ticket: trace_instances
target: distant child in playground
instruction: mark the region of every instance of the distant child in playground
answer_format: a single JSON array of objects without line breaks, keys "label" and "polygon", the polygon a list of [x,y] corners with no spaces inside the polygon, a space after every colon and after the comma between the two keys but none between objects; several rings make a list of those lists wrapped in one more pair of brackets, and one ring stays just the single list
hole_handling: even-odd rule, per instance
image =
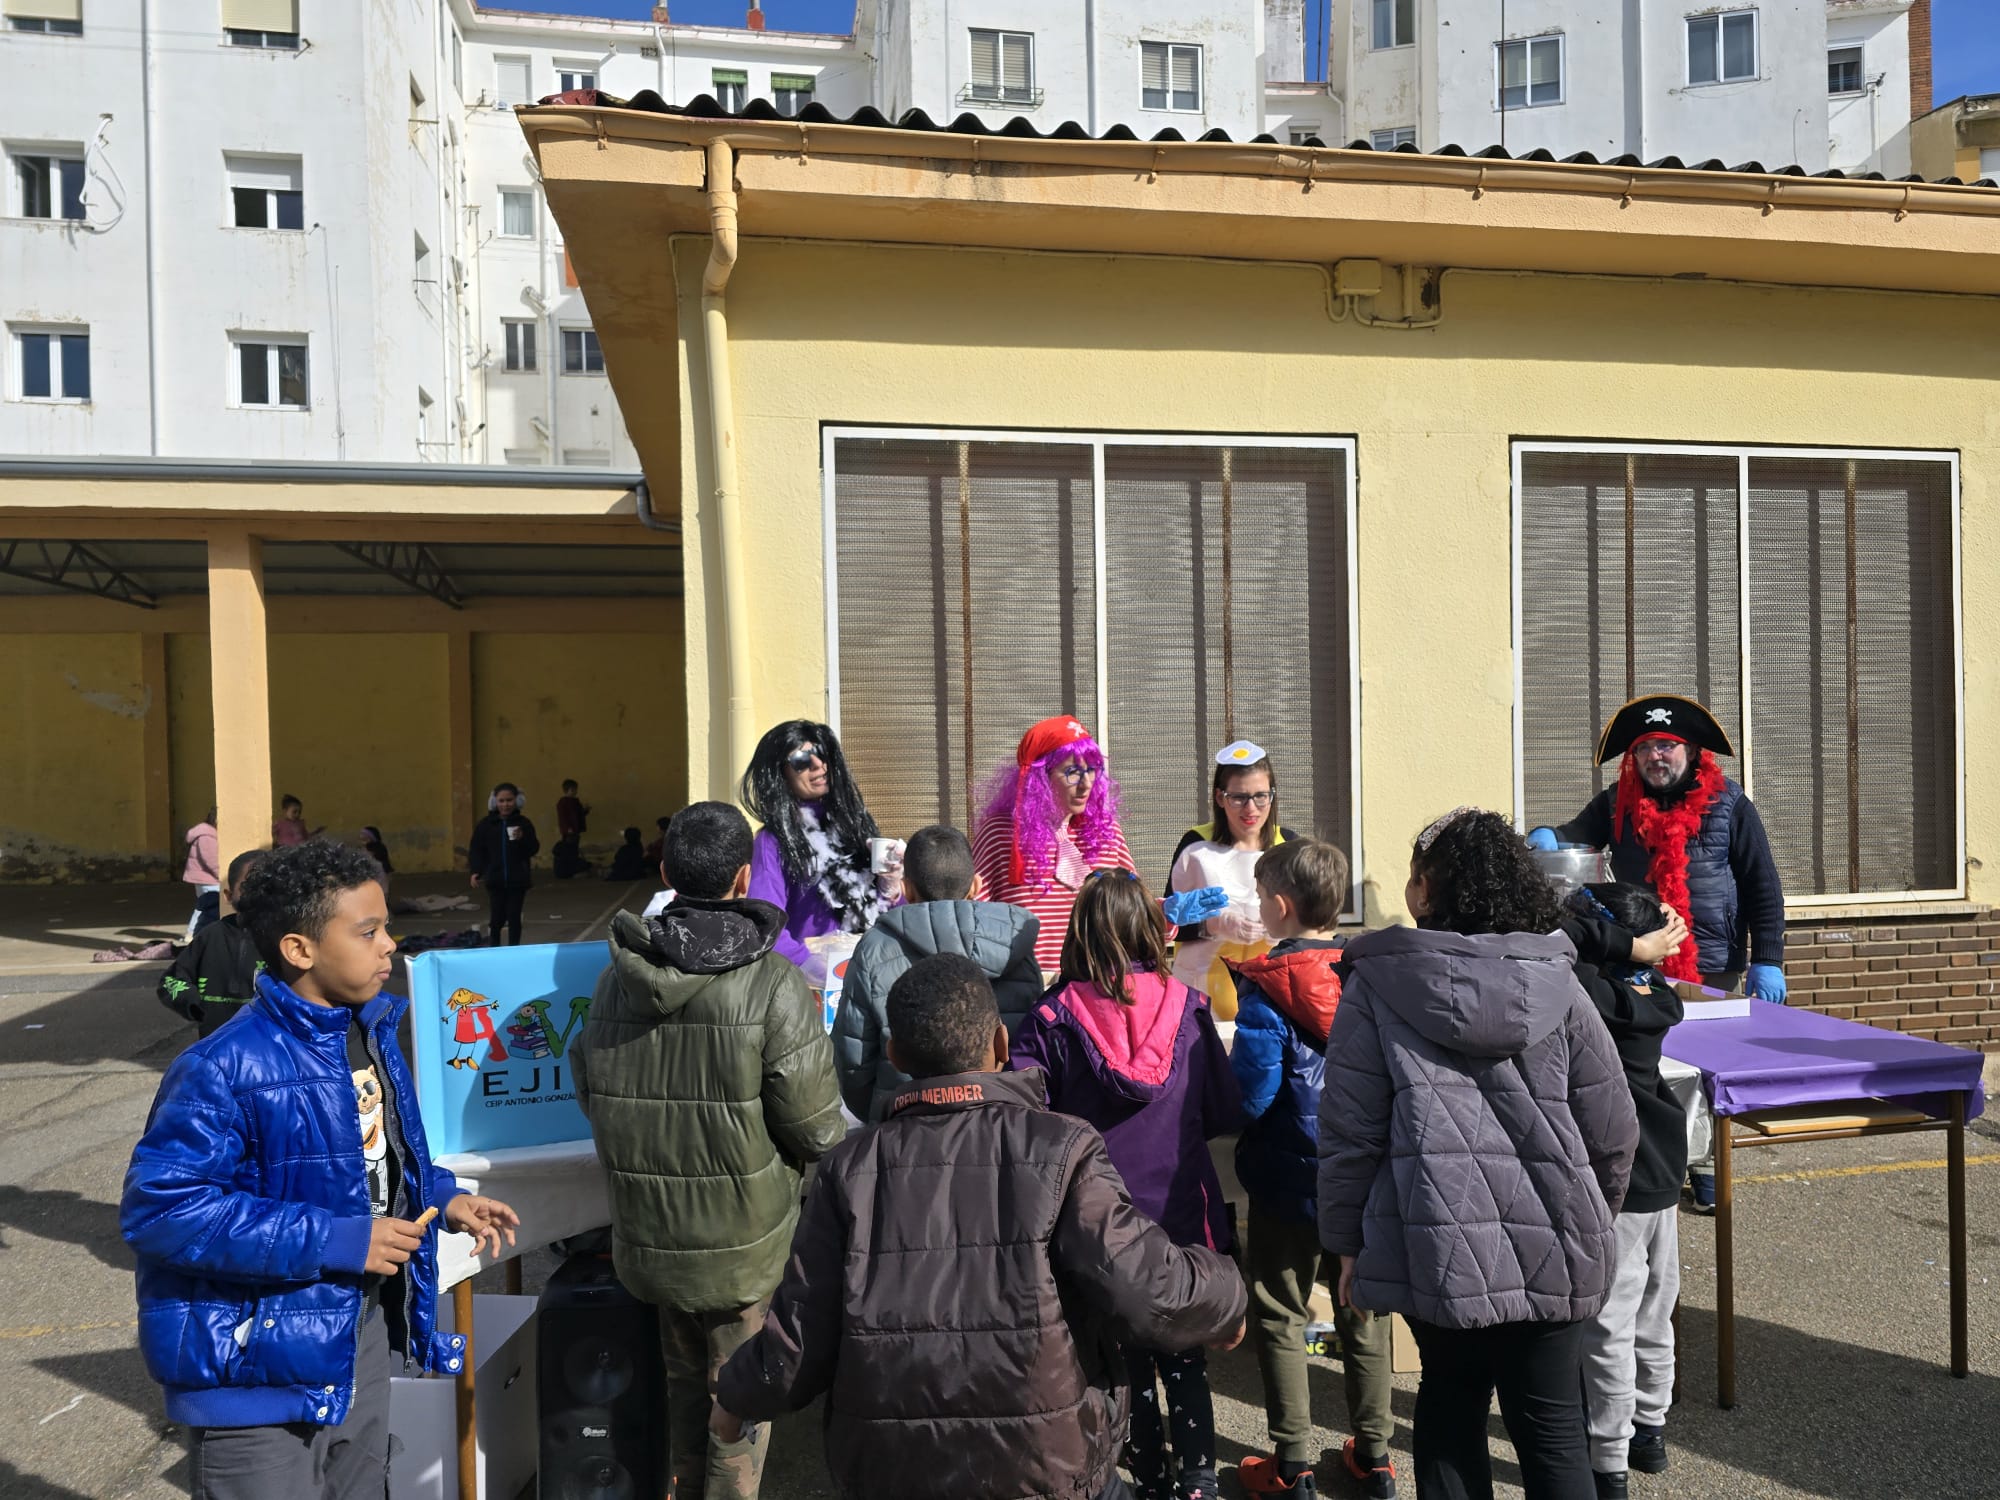
[{"label": "distant child in playground", "polygon": [[[1338,1279],[1338,1261],[1321,1248],[1317,1220],[1317,1142],[1328,1033],[1339,1005],[1341,944],[1334,931],[1348,890],[1348,862],[1340,849],[1317,839],[1293,838],[1262,854],[1254,868],[1262,928],[1277,941],[1268,954],[1236,966],[1239,1006],[1231,1061],[1249,1119],[1235,1150],[1238,1175],[1249,1196],[1247,1260],[1253,1341],[1261,1371],[1273,1456],[1245,1459],[1239,1474],[1249,1495],[1311,1496],[1318,1493],[1309,1447],[1313,1426],[1304,1338],[1315,1284]],[[1340,1339],[1350,1437],[1343,1446],[1343,1466],[1371,1500],[1391,1500],[1397,1492],[1389,1451],[1393,1432],[1390,1319],[1340,1305],[1334,1315]]]},{"label": "distant child in playground", "polygon": [[618,882],[630,882],[650,878],[658,872],[658,861],[648,868],[640,828],[628,825],[623,831],[621,845],[615,852],[607,879]]},{"label": "distant child in playground", "polygon": [[126,1175],[120,1213],[123,1237],[137,1255],[138,1339],[149,1374],[164,1387],[167,1420],[190,1428],[191,1489],[195,1500],[381,1500],[388,1484],[390,1375],[404,1368],[454,1375],[463,1361],[464,1339],[435,1331],[436,1235],[442,1227],[473,1235],[485,1254],[513,1243],[517,1217],[504,1203],[467,1194],[431,1164],[412,1082],[395,1036],[408,1002],[382,992],[394,949],[377,865],[358,849],[314,841],[264,854],[244,879],[239,913],[266,965],[253,1003],[231,1023],[183,1051],[168,1068]]},{"label": "distant child in playground", "polygon": [[271,824],[271,841],[274,848],[295,847],[324,832],[324,828],[308,829],[303,818],[303,804],[297,797],[287,794],[280,800],[280,815]]},{"label": "distant child in playground", "polygon": [[[1233,1248],[1232,1229],[1208,1142],[1241,1124],[1241,1098],[1205,996],[1171,976],[1166,955],[1168,926],[1159,904],[1132,872],[1114,868],[1091,872],[1081,883],[1062,950],[1059,986],[1031,1011],[1011,1049],[1010,1067],[1042,1069],[1050,1108],[1095,1124],[1138,1209],[1158,1222],[1176,1244],[1226,1252]],[[1127,1345],[1125,1353],[1132,1390],[1130,1461],[1140,1500],[1213,1500],[1216,1490],[1214,1415],[1203,1350],[1180,1352]],[[1178,1477],[1169,1475],[1169,1440]],[[1161,1406],[1155,1385],[1165,1386],[1166,1404]]]},{"label": "distant child in playground", "polygon": [[499,946],[504,935],[509,944],[521,943],[524,901],[533,883],[532,863],[540,847],[534,824],[523,812],[525,800],[515,783],[497,783],[489,797],[489,814],[474,828],[468,850],[471,884],[486,888],[490,904],[489,943]]},{"label": "distant child in playground", "polygon": [[218,852],[217,810],[211,806],[206,819],[187,829],[184,838],[188,850],[181,879],[196,889],[195,906],[190,916],[184,941],[190,944],[210,925],[218,919],[221,894],[221,881]]},{"label": "distant child in playground", "polygon": [[161,979],[157,994],[166,1007],[197,1023],[199,1038],[210,1035],[254,998],[256,977],[265,968],[251,933],[243,923],[240,911],[243,880],[264,851],[241,852],[229,864],[226,889],[233,913],[202,928],[191,943],[182,949]]}]

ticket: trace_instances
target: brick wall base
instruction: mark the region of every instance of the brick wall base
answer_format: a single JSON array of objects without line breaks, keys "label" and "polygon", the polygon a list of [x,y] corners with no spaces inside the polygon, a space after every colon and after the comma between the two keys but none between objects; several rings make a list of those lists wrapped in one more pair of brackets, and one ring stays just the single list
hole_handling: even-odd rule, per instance
[{"label": "brick wall base", "polygon": [[1977,912],[1901,919],[1799,921],[1788,924],[1786,970],[1790,1001],[1834,1016],[2000,1054],[2000,912],[1984,909]]}]

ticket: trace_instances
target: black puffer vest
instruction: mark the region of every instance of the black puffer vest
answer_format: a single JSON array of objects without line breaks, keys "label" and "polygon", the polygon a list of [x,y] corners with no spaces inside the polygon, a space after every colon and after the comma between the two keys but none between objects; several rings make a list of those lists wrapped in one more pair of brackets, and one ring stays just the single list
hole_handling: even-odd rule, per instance
[{"label": "black puffer vest", "polygon": [[[1693,933],[1697,943],[1699,968],[1705,976],[1744,970],[1747,960],[1747,941],[1742,922],[1740,897],[1729,859],[1737,807],[1745,799],[1741,785],[1725,777],[1722,788],[1688,847],[1688,879]],[[1630,822],[1613,826],[1613,869],[1617,879],[1653,887],[1650,856]]]}]

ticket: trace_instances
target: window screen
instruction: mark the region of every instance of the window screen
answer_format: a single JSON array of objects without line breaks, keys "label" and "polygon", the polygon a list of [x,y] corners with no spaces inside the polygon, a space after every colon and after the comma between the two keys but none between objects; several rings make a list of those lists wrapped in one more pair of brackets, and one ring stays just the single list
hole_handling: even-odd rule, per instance
[{"label": "window screen", "polygon": [[[1123,830],[1149,885],[1163,886],[1174,845],[1204,813],[1213,750],[1237,735],[1258,739],[1277,759],[1284,824],[1352,845],[1345,448],[1238,448],[1111,441],[1103,443],[1107,706],[1097,703],[1096,537],[1091,474],[1094,443],[852,438],[834,443],[837,674],[842,741],[879,822],[899,835],[937,819],[970,829],[974,814],[965,792],[1010,758],[1021,731],[1040,718],[1068,710],[1105,735],[1124,796]],[[1275,651],[1270,619],[1294,622]]]},{"label": "window screen", "polygon": [[[1740,454],[1522,452],[1520,456],[1522,752],[1526,825],[1567,822],[1617,772],[1589,764],[1601,725],[1632,696],[1677,692],[1704,701],[1743,751],[1742,664],[1747,655],[1751,680],[1749,754],[1724,769],[1751,784],[1790,897],[1956,889],[1958,790],[1950,471],[1943,461],[1749,456],[1748,539],[1741,530]],[[1743,642],[1738,550],[1748,546],[1749,641]]]}]

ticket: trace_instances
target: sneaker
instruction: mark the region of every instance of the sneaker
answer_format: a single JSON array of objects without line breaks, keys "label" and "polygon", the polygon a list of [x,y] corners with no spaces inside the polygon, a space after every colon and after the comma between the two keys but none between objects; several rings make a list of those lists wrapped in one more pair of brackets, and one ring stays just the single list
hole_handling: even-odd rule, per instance
[{"label": "sneaker", "polygon": [[1663,1426],[1636,1424],[1629,1445],[1628,1464],[1630,1469],[1649,1474],[1664,1473],[1669,1464]]},{"label": "sneaker", "polygon": [[1310,1468],[1304,1469],[1289,1485],[1283,1480],[1277,1460],[1273,1457],[1256,1456],[1243,1460],[1238,1469],[1239,1480],[1246,1494],[1252,1496],[1291,1496],[1298,1500],[1317,1500],[1316,1480]]},{"label": "sneaker", "polygon": [[1611,1473],[1592,1471],[1596,1500],[1628,1500],[1629,1493],[1627,1472],[1622,1471]]},{"label": "sneaker", "polygon": [[1364,1462],[1355,1439],[1351,1438],[1345,1442],[1342,1452],[1344,1464],[1350,1475],[1362,1484],[1364,1493],[1371,1500],[1395,1500],[1397,1493],[1393,1465],[1388,1455],[1371,1456]]},{"label": "sneaker", "polygon": [[1177,1500],[1217,1500],[1217,1480],[1213,1471],[1204,1469],[1190,1469],[1182,1472],[1176,1491]]},{"label": "sneaker", "polygon": [[1715,1178],[1713,1174],[1691,1172],[1692,1212],[1705,1216],[1714,1214],[1716,1202]]}]

